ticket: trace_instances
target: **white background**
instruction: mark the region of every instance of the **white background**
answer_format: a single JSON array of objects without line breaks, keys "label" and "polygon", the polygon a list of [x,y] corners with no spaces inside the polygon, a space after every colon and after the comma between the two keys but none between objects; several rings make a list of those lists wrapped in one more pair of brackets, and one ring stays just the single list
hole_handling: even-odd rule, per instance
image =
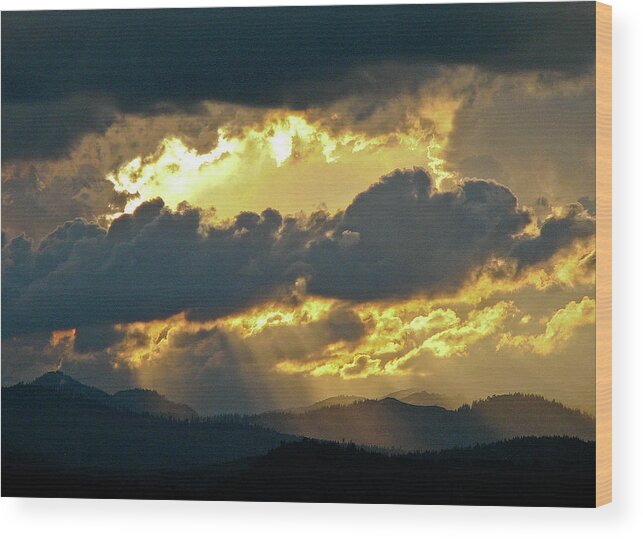
[{"label": "white background", "polygon": [[[58,537],[136,537],[171,538],[204,535],[215,537],[258,537],[262,539],[292,537],[309,539],[333,537],[423,539],[431,537],[519,538],[562,537],[643,537],[643,450],[643,409],[640,395],[643,382],[642,325],[642,242],[643,201],[642,178],[639,168],[643,154],[641,131],[643,124],[641,112],[643,53],[643,3],[638,0],[610,0],[613,6],[614,128],[613,146],[614,220],[614,324],[613,343],[614,413],[613,504],[597,510],[575,509],[453,507],[443,506],[391,506],[206,502],[198,502],[2,499],[0,503],[0,533],[5,537],[40,537],[50,539]],[[247,3],[190,0],[185,6],[175,0],[100,0],[91,4],[77,0],[12,0],[1,2],[2,9],[63,9],[298,4],[307,2],[255,1]],[[349,0],[353,4],[383,2]],[[340,3],[317,0],[314,4]]]}]

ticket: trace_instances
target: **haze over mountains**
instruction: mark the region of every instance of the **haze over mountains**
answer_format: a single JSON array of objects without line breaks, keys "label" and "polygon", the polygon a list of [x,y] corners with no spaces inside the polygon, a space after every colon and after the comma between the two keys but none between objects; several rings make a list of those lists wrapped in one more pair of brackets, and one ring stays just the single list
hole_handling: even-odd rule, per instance
[{"label": "haze over mountains", "polygon": [[2,388],[2,495],[318,501],[339,501],[393,503],[457,503],[585,506],[593,504],[594,470],[594,419],[541,397],[520,394],[495,396],[452,410],[436,406],[417,406],[388,397],[378,400],[365,400],[352,396],[339,396],[298,411],[270,412],[253,416],[218,416],[202,419],[187,406],[171,402],[151,390],[132,389],[112,395],[85,385],[60,372],[49,372],[31,383]]},{"label": "haze over mountains", "polygon": [[[539,396],[518,394],[493,396],[453,409],[424,403],[449,401],[448,397],[415,390],[404,390],[376,400],[356,396],[336,396],[303,408],[230,418],[213,416],[208,422],[233,422],[242,428],[268,430],[292,436],[331,440],[400,451],[425,451],[467,446],[525,436],[570,436],[593,441],[595,434],[594,419],[590,416]],[[68,413],[74,414],[73,430],[111,416],[114,422],[121,420],[128,425],[137,414],[182,421],[197,420],[198,414],[187,405],[175,403],[149,389],[134,389],[117,392],[113,395],[81,383],[61,372],[49,372],[28,384],[3,389],[3,404],[16,407],[16,414],[34,426],[39,423],[29,416],[34,412],[61,416],[53,422],[69,421]],[[16,417],[7,415],[8,424],[15,424]],[[94,417],[101,410],[98,420]],[[412,404],[399,399],[421,404]],[[130,412],[119,415],[119,411]]]},{"label": "haze over mountains", "polygon": [[465,398],[459,395],[455,395],[451,396],[417,389],[408,389],[389,393],[386,397],[395,399],[405,403],[423,406],[439,406],[448,409],[455,409],[467,402]]},{"label": "haze over mountains", "polygon": [[292,408],[283,411],[293,413],[303,413],[314,410],[336,406],[347,406],[367,399],[364,397],[353,395],[338,395],[321,400],[307,406]]},{"label": "haze over mountains", "polygon": [[423,390],[413,388],[398,391],[388,394],[378,399],[369,399],[366,397],[354,395],[339,395],[327,398],[307,406],[292,408],[285,411],[296,413],[301,413],[317,409],[340,405],[349,405],[359,402],[369,400],[379,400],[388,398],[392,398],[405,403],[423,406],[439,406],[448,409],[455,409],[467,402],[464,397],[457,395],[451,396],[430,392]]},{"label": "haze over mountains", "polygon": [[312,409],[302,413],[282,412],[270,412],[253,416],[252,423],[283,432],[314,438],[351,442],[358,444],[410,451],[439,450],[454,447],[461,447],[523,436],[571,436],[586,440],[593,440],[595,436],[594,418],[538,396],[516,394],[495,396],[463,406],[455,411],[436,406],[418,406],[402,402],[392,398],[358,401],[351,404]]}]

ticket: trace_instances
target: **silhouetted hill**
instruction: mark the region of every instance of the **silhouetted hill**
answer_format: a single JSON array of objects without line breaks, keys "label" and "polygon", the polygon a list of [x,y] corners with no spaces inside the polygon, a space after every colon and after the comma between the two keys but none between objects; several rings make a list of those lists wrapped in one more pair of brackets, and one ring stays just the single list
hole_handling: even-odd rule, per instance
[{"label": "silhouetted hill", "polygon": [[388,394],[380,398],[393,398],[402,401],[408,396],[418,392],[423,391],[418,388],[406,388],[408,389],[399,390]]},{"label": "silhouetted hill", "polygon": [[595,443],[569,438],[537,438],[529,437],[464,449],[421,454],[385,455],[371,452],[352,445],[315,442],[311,440],[286,444],[253,461],[248,469],[226,480],[221,488],[246,500],[275,500],[321,502],[398,503],[517,505],[593,506],[595,491]]},{"label": "silhouetted hill", "polygon": [[109,394],[101,390],[81,383],[60,371],[50,371],[35,379],[31,384],[37,386],[45,387],[57,392],[66,393],[70,395],[75,395],[102,401],[107,401],[111,398]]},{"label": "silhouetted hill", "polygon": [[251,417],[250,422],[280,431],[313,438],[340,441],[349,441],[362,445],[371,445],[408,451],[423,450],[437,450],[454,447],[463,447],[479,443],[486,443],[519,436],[572,436],[587,440],[594,439],[595,423],[593,418],[541,397],[517,394],[490,397],[454,411],[436,406],[417,406],[404,403],[392,398],[357,402],[348,406],[336,406],[316,409],[298,414],[283,412],[271,412]]},{"label": "silhouetted hill", "polygon": [[148,413],[164,417],[171,417],[179,420],[196,418],[198,415],[192,408],[184,404],[175,403],[167,399],[163,396],[152,390],[142,389],[131,389],[115,393],[111,398],[111,402],[117,407],[122,408],[141,413]]},{"label": "silhouetted hill", "polygon": [[595,505],[595,443],[566,438],[521,438],[489,445],[434,453],[391,455],[370,452],[352,445],[307,440],[282,444],[265,455],[220,466],[178,466],[161,474],[132,469],[130,473],[116,472],[108,467],[82,470],[48,466],[46,462],[24,462],[2,456],[2,496],[17,496],[182,499],[371,503],[561,506],[578,506],[591,507]]},{"label": "silhouetted hill", "polygon": [[152,390],[138,388],[121,391],[111,395],[94,387],[83,384],[60,371],[51,371],[35,379],[30,385],[48,388],[56,392],[93,399],[110,406],[121,409],[127,409],[139,413],[145,413],[178,419],[192,419],[198,417],[197,412],[187,405],[173,402]]},{"label": "silhouetted hill", "polygon": [[426,391],[404,390],[387,395],[388,398],[394,398],[404,403],[422,406],[439,406],[448,409],[455,409],[461,406],[465,401],[464,397],[456,396],[452,396],[435,393],[431,393]]},{"label": "silhouetted hill", "polygon": [[125,471],[158,469],[213,464],[264,453],[284,441],[293,440],[293,436],[279,434],[269,429],[223,419],[184,421],[137,413],[115,407],[114,403],[86,397],[78,393],[60,390],[54,385],[26,384],[2,389],[2,456],[23,462],[45,462],[64,468],[108,469]]},{"label": "silhouetted hill", "polygon": [[[508,394],[506,395],[495,395],[472,403],[469,413],[479,418],[487,424],[501,429],[503,437],[508,438],[527,435],[536,436],[567,435],[574,436],[586,440],[595,440],[595,419],[577,410],[573,410],[558,402],[548,400],[539,395]],[[461,411],[467,412],[470,407],[464,406]]]},{"label": "silhouetted hill", "polygon": [[[387,398],[394,398],[402,402],[422,406],[440,406],[449,409],[456,409],[464,403],[465,399],[458,396],[452,397],[445,395],[434,393],[430,393],[422,390],[410,389],[395,392],[375,400],[381,400]],[[301,413],[322,408],[326,408],[334,406],[347,406],[361,401],[370,400],[363,396],[351,395],[339,395],[324,399],[307,406],[292,408],[284,411],[295,413]]]},{"label": "silhouetted hill", "polygon": [[352,395],[338,395],[316,402],[311,405],[307,406],[288,409],[286,412],[295,413],[302,413],[313,410],[335,406],[347,406],[367,399],[363,397]]}]

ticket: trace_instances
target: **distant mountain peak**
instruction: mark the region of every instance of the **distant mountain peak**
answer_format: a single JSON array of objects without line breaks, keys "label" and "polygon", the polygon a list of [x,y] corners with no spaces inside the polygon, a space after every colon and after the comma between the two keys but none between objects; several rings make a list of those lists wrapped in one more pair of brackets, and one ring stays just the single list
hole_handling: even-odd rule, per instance
[{"label": "distant mountain peak", "polygon": [[50,371],[42,375],[35,379],[32,383],[36,385],[50,385],[77,384],[81,383],[67,375],[61,370],[57,370],[55,371]]},{"label": "distant mountain peak", "polygon": [[187,405],[173,402],[154,390],[138,388],[124,390],[111,395],[99,389],[82,383],[61,371],[61,370],[48,372],[35,379],[30,385],[40,387],[58,392],[98,401],[107,406],[124,409],[138,413],[144,413],[177,419],[192,419],[198,417],[197,412]]},{"label": "distant mountain peak", "polygon": [[86,385],[67,375],[61,370],[50,371],[35,379],[31,385],[49,388],[58,391],[79,395],[84,397],[103,401],[109,399],[109,394],[92,386]]},{"label": "distant mountain peak", "polygon": [[411,406],[410,404],[403,401],[394,397],[387,396],[377,400],[368,401],[370,402],[382,405],[403,406]]},{"label": "distant mountain peak", "polygon": [[593,418],[537,395],[510,394],[493,396],[455,409],[428,403],[417,404],[391,396],[373,400],[369,399],[342,406],[321,407],[298,414],[290,413],[266,413],[253,417],[253,422],[276,431],[314,438],[341,441],[351,441],[356,444],[382,447],[410,451],[438,450],[453,447],[460,447],[524,436],[569,436],[587,440],[595,439],[595,422]]},{"label": "distant mountain peak", "polygon": [[409,404],[420,406],[437,406],[449,409],[455,409],[464,404],[465,400],[461,395],[447,395],[438,393],[430,392],[426,390],[413,388],[394,392],[389,394],[382,398],[391,398]]},{"label": "distant mountain peak", "polygon": [[316,402],[310,405],[288,409],[283,411],[291,413],[303,413],[319,409],[340,406],[348,406],[368,399],[364,397],[355,395],[336,395]]},{"label": "distant mountain peak", "polygon": [[408,396],[423,391],[421,388],[414,387],[408,388],[396,391],[388,394],[381,398],[393,398],[398,400],[402,400]]}]

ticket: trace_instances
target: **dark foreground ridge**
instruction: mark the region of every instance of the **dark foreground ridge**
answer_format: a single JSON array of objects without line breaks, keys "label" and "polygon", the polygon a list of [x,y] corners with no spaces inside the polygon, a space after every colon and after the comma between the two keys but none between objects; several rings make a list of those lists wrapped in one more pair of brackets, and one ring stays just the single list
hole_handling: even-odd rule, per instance
[{"label": "dark foreground ridge", "polygon": [[595,443],[569,438],[521,438],[478,447],[434,453],[390,456],[361,449],[353,445],[309,440],[286,443],[265,455],[223,465],[192,468],[159,470],[152,472],[111,473],[108,469],[102,471],[52,468],[42,463],[28,463],[4,456],[2,468],[2,496],[220,500],[416,504],[500,505],[594,507],[595,481],[594,469]]}]

